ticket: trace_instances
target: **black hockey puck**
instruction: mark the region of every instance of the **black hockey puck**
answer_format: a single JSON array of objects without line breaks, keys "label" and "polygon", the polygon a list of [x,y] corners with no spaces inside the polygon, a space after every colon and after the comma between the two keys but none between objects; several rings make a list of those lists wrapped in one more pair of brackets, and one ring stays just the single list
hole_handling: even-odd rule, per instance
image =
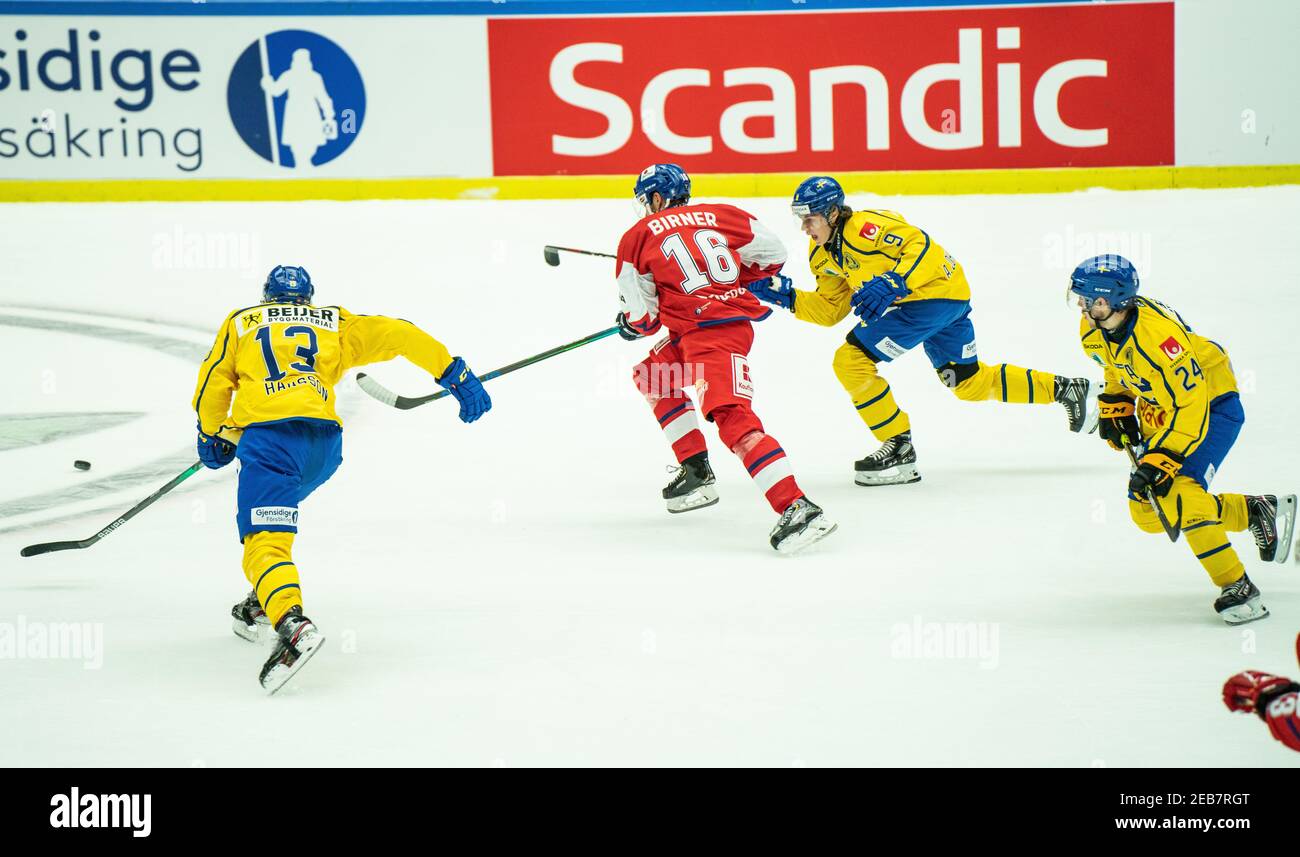
[{"label": "black hockey puck", "polygon": [[74,460],[74,466],[77,470],[84,471],[88,471],[91,467],[90,462],[83,460]]}]

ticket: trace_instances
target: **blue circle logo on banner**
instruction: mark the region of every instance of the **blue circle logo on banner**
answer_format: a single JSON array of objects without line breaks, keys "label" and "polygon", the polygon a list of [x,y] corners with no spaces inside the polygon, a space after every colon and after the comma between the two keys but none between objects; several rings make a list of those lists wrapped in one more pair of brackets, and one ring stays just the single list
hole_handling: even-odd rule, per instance
[{"label": "blue circle logo on banner", "polygon": [[365,114],[365,92],[361,74],[347,53],[334,42],[318,34],[301,30],[283,30],[268,34],[247,46],[233,65],[228,83],[227,100],[232,122],[243,141],[262,158],[284,168],[301,171],[330,162],[347,150],[361,130]]}]

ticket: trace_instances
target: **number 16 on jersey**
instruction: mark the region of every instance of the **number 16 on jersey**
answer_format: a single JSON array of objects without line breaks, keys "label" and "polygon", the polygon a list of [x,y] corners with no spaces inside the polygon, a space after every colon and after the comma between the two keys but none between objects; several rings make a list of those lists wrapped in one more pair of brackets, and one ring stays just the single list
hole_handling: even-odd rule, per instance
[{"label": "number 16 on jersey", "polygon": [[674,232],[662,241],[661,248],[664,256],[677,264],[683,276],[680,285],[684,292],[689,294],[710,284],[728,285],[736,282],[739,277],[739,269],[723,234],[711,229],[700,229],[693,232],[693,240],[705,263],[708,275],[701,271],[690,251],[682,234]]}]

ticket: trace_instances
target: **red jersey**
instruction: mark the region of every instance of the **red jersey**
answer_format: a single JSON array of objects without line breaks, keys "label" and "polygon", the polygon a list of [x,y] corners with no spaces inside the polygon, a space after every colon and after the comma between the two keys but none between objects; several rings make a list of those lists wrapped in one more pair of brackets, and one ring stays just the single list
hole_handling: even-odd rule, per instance
[{"label": "red jersey", "polygon": [[779,272],[788,255],[778,237],[747,212],[730,204],[681,205],[646,216],[624,234],[617,252],[616,270],[621,306],[631,326],[649,336],[662,326],[679,335],[695,328],[766,317],[772,312],[745,288],[746,284]]},{"label": "red jersey", "polygon": [[[1274,698],[1264,711],[1264,719],[1273,737],[1283,743],[1292,750],[1300,751],[1300,692],[1292,691]],[[1300,661],[1300,635],[1296,637],[1296,650],[1297,660]]]},{"label": "red jersey", "polygon": [[1300,752],[1300,694],[1292,690],[1273,699],[1265,710],[1265,721],[1273,737],[1292,749]]}]

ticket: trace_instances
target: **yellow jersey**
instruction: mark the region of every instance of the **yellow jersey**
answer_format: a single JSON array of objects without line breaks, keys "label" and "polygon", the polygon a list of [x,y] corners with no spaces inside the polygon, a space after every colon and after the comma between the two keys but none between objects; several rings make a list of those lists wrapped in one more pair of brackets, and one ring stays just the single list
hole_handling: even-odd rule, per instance
[{"label": "yellow jersey", "polygon": [[215,435],[223,429],[242,429],[251,425],[293,419],[317,419],[342,424],[335,410],[333,387],[348,368],[404,356],[437,378],[452,364],[452,357],[441,343],[408,321],[381,316],[356,315],[341,307],[272,303],[238,309],[227,316],[200,368],[193,402],[202,432]]},{"label": "yellow jersey", "polygon": [[1193,332],[1179,314],[1164,304],[1148,298],[1137,297],[1129,319],[1120,329],[1107,333],[1092,326],[1086,317],[1081,319],[1080,337],[1085,354],[1104,368],[1105,392],[1135,399],[1142,434],[1148,449],[1164,449],[1187,457],[1202,443],[1208,428],[1209,408],[1216,400],[1237,390],[1234,373],[1225,350],[1218,344]]},{"label": "yellow jersey", "polygon": [[823,247],[810,242],[809,266],[816,278],[816,291],[795,290],[793,313],[800,319],[828,326],[836,324],[849,314],[852,294],[867,281],[882,273],[894,271],[904,279],[912,293],[897,303],[931,299],[970,300],[970,290],[961,265],[923,230],[906,222],[899,214],[889,211],[855,211]]}]

